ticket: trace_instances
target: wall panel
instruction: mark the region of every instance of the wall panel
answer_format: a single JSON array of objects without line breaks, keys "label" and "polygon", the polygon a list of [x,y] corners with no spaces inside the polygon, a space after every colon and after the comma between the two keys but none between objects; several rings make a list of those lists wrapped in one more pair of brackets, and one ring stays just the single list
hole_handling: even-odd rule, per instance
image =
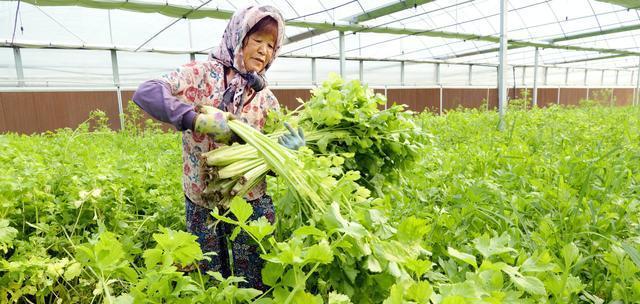
[{"label": "wall panel", "polygon": [[[87,119],[91,111],[99,109],[105,112],[113,129],[120,129],[120,123],[118,115],[117,95],[115,91],[108,91],[38,92],[0,92],[0,132],[15,132],[28,134],[66,127],[74,128]],[[462,106],[468,108],[480,108],[483,100],[487,100],[490,108],[497,108],[498,98],[496,88],[443,88],[443,110],[450,110]],[[395,102],[407,104],[409,109],[416,111],[428,110],[438,114],[440,95],[439,88],[393,88],[387,90],[387,94],[389,105]],[[282,106],[292,109],[299,105],[296,99],[308,100],[310,96],[310,89],[272,89]],[[587,93],[585,88],[560,88],[560,105],[578,105],[580,99],[586,98]],[[558,88],[538,88],[538,106],[543,107],[557,102]],[[616,88],[612,91],[618,106],[631,105],[634,91],[632,88]],[[133,95],[133,91],[123,91],[122,95],[124,110],[128,113],[128,102]],[[510,98],[520,98],[520,88],[508,90]],[[171,125],[163,123],[161,127],[165,130],[173,129]],[[151,117],[143,111],[142,123]],[[590,97],[595,96],[598,89],[589,90]],[[376,93],[385,94],[384,89],[375,89]],[[380,105],[381,110],[385,105]]]}]

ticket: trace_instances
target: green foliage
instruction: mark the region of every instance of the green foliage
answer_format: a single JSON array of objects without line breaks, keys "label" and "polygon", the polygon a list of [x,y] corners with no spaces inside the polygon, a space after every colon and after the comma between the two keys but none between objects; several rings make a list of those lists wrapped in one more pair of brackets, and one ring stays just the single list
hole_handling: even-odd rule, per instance
[{"label": "green foliage", "polygon": [[[638,192],[640,165],[636,158],[640,151],[639,110],[635,108],[602,108],[568,109],[552,108],[509,112],[506,117],[508,129],[503,133],[494,129],[498,118],[496,113],[475,111],[451,112],[445,117],[434,117],[423,113],[421,126],[432,136],[424,148],[421,164],[404,174],[409,177],[395,189],[387,188],[395,209],[393,214],[396,221],[404,221],[409,215],[421,219],[427,232],[425,246],[433,253],[431,257],[448,279],[464,283],[451,290],[450,302],[467,298],[473,292],[467,282],[473,272],[496,286],[505,286],[510,282],[534,302],[573,303],[582,301],[596,303],[620,301],[627,304],[638,300],[634,287],[640,282],[640,270],[636,261],[639,246],[637,226],[639,205]],[[493,264],[504,263],[511,268],[500,266],[501,276],[484,271],[487,260]],[[501,290],[503,300],[515,296],[511,291]],[[442,294],[444,290],[431,282],[436,292]],[[456,288],[464,288],[468,293],[454,293]],[[489,291],[484,287],[485,291],[497,297],[499,291]],[[481,294],[480,284],[472,289]],[[478,269],[473,266],[474,258]]]},{"label": "green foliage", "polygon": [[[103,114],[92,114],[92,118],[74,130],[66,129],[30,136],[11,134],[0,135],[0,206],[0,249],[0,298],[0,302],[16,302],[28,300],[32,302],[47,303],[59,298],[64,303],[91,302],[98,278],[95,274],[84,271],[78,275],[79,264],[72,261],[78,250],[105,230],[116,236],[124,254],[119,261],[132,261],[131,255],[137,255],[154,243],[152,236],[161,226],[184,230],[184,205],[180,180],[181,160],[179,134],[148,130],[144,132],[114,132],[106,126],[106,118]],[[117,292],[123,288],[121,284],[108,281],[105,276],[105,285],[98,290],[112,289]],[[51,272],[48,265],[58,265],[62,271]],[[128,280],[120,273],[115,273],[119,280]],[[95,262],[103,263],[101,254]]]},{"label": "green foliage", "polygon": [[521,89],[520,92],[520,97],[518,98],[510,99],[508,102],[508,109],[511,110],[526,110],[530,108],[532,103],[532,94],[530,90],[528,89]]},{"label": "green foliage", "polygon": [[617,97],[613,93],[613,89],[597,89],[590,92],[590,98],[584,99],[579,99],[579,107],[587,108],[591,107],[602,106],[615,106],[617,103]]},{"label": "green foliage", "polygon": [[405,110],[405,106],[395,104],[382,111],[380,107],[386,104],[386,97],[375,93],[365,85],[356,80],[346,81],[336,74],[330,74],[328,79],[320,86],[312,90],[312,97],[307,101],[301,101],[301,107],[284,117],[280,114],[271,114],[269,125],[279,126],[280,130],[272,127],[271,131],[281,131],[283,119],[289,121],[294,125],[300,126],[305,130],[307,146],[315,152],[321,154],[343,155],[348,153],[351,157],[345,158],[342,167],[346,170],[357,171],[360,175],[359,184],[381,195],[383,184],[398,179],[398,171],[411,166],[419,157],[420,142],[416,139],[421,135],[421,131],[412,118],[413,113]]},{"label": "green foliage", "polygon": [[[366,124],[391,124],[387,130],[408,130],[398,126],[411,126],[422,131],[391,138],[391,142],[414,144],[415,154],[403,144],[398,155],[419,156],[402,166],[403,158],[387,160],[394,148],[381,141],[327,140],[324,154],[305,149],[296,154],[297,164],[321,181],[312,187],[331,189],[325,212],[318,212],[303,223],[297,215],[286,181],[279,177],[269,177],[269,190],[276,203],[278,222],[272,226],[265,218],[250,220],[253,209],[242,199],[231,200],[228,214],[213,212],[218,219],[237,226],[235,234],[246,233],[259,245],[264,260],[263,281],[272,288],[265,293],[237,286],[244,279],[199,272],[197,262],[207,258],[190,234],[184,232],[184,202],[180,185],[181,159],[179,134],[130,128],[118,133],[100,126],[90,133],[89,122],[76,129],[29,136],[0,134],[0,260],[0,302],[21,303],[353,303],[640,303],[640,199],[640,109],[599,107],[566,109],[557,107],[508,112],[506,132],[496,131],[497,114],[490,111],[450,111],[446,116],[397,114],[375,121],[364,120],[354,113],[380,113],[361,99],[363,88],[334,79],[321,89],[316,102],[330,104],[333,110],[323,114],[320,105],[303,122],[345,125],[364,132]],[[372,138],[387,138],[382,127],[373,126]],[[363,102],[361,110],[339,101]],[[369,163],[364,155],[381,156]],[[379,98],[367,96],[368,103]]]}]

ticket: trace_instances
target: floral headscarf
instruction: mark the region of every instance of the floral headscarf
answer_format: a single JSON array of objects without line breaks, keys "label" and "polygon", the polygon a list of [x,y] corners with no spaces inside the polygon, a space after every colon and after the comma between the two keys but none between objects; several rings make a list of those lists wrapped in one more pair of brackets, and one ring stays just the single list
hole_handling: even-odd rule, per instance
[{"label": "floral headscarf", "polygon": [[[264,77],[264,72],[269,68],[273,61],[277,56],[284,37],[284,22],[281,13],[274,7],[267,5],[260,5],[258,6],[252,6],[236,11],[229,22],[223,35],[221,43],[218,49],[211,52],[209,56],[209,60],[217,60],[227,67],[234,69],[236,73],[223,94],[223,98],[218,107],[222,110],[238,115],[242,108],[245,87],[249,86],[257,92],[262,90],[266,85],[266,81]],[[271,60],[266,64],[264,70],[258,73],[254,72],[248,73],[244,66],[243,59],[243,41],[247,33],[261,20],[266,17],[272,17],[277,23],[278,31]]]}]

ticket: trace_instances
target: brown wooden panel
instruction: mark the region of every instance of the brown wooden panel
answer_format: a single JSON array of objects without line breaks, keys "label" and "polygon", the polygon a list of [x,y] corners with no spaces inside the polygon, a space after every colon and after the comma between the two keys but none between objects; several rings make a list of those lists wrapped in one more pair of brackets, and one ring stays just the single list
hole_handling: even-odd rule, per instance
[{"label": "brown wooden panel", "polygon": [[6,118],[7,120],[6,115],[4,109],[4,105],[3,96],[4,95],[0,94],[0,133],[4,132],[6,129],[7,131]]},{"label": "brown wooden panel", "polygon": [[[385,94],[385,90],[383,89],[373,89],[375,95],[376,94],[380,94],[384,96]],[[385,109],[385,105],[379,105],[378,108],[379,110],[383,110]],[[389,102],[391,101],[387,100],[388,103],[391,103]]]},{"label": "brown wooden panel", "polygon": [[613,94],[616,100],[616,105],[621,106],[623,106],[632,105],[633,101],[633,97],[634,89],[628,88],[617,88],[613,89]]},{"label": "brown wooden panel", "polygon": [[587,89],[581,88],[560,88],[560,105],[571,105],[575,106],[579,105],[579,101],[582,100],[587,99]]},{"label": "brown wooden panel", "polygon": [[310,100],[311,94],[310,89],[272,89],[271,91],[273,92],[281,106],[282,107],[290,109],[295,109],[301,104],[295,99],[300,98],[304,101]]},{"label": "brown wooden panel", "polygon": [[114,128],[119,128],[119,122],[116,96],[114,92],[9,92],[1,93],[3,102],[4,120],[4,126],[0,131],[4,132],[9,131],[30,134],[36,132],[42,132],[59,128],[68,127],[74,128],[87,119],[91,111],[99,109],[104,111],[108,116],[110,125]]},{"label": "brown wooden panel", "polygon": [[488,91],[487,96],[488,94],[488,103],[489,109],[497,109],[498,107],[498,103],[499,99],[498,90],[497,88],[487,88],[489,89],[484,89]]},{"label": "brown wooden panel", "polygon": [[[103,110],[107,115],[112,128],[118,129],[120,125],[118,114],[117,96],[115,91],[101,91],[97,92],[0,92],[0,132],[14,132],[30,134],[65,127],[74,128],[89,117],[90,112],[97,109]],[[439,99],[439,89],[394,88],[387,90],[389,104],[394,102],[406,104],[414,111],[419,111],[427,109],[438,113]],[[460,105],[464,107],[479,107],[483,99],[487,99],[491,108],[497,107],[497,89],[459,88],[443,89],[443,101],[445,109],[452,109]],[[284,107],[291,108],[298,105],[295,98],[310,99],[310,89],[273,89],[274,93]],[[560,100],[562,105],[577,105],[579,100],[586,97],[586,89],[580,88],[561,88]],[[556,104],[558,88],[541,88],[538,92],[538,105],[543,107],[549,104]],[[616,105],[630,105],[632,102],[633,88],[616,88],[612,91],[616,99]],[[122,91],[124,111],[127,112],[128,103],[134,91]],[[520,98],[520,88],[511,88],[509,92],[511,98]],[[168,124],[162,124],[162,128],[166,130],[174,128]],[[142,123],[151,116],[143,112],[144,117]],[[384,94],[384,89],[376,89],[376,93]],[[590,95],[596,95],[595,91],[590,91]]]},{"label": "brown wooden panel", "polygon": [[589,92],[589,98],[590,100],[594,100],[605,106],[614,106],[616,101],[615,99],[615,95],[613,93],[614,90],[610,88],[599,88],[595,89],[590,89]]},{"label": "brown wooden panel", "polygon": [[5,124],[7,129],[3,131],[31,134],[38,131],[36,123],[33,114],[35,112],[34,99],[33,93],[6,92],[8,93],[1,93],[3,96],[5,116],[6,122]]},{"label": "brown wooden panel", "polygon": [[439,113],[440,93],[438,88],[430,89],[418,89],[413,88],[409,89],[387,89],[387,97],[389,105],[396,104],[406,104],[410,110],[420,112],[426,110],[436,113]]},{"label": "brown wooden panel", "polygon": [[443,91],[443,107],[445,110],[454,109],[460,106],[467,108],[480,108],[484,100],[491,97],[489,92],[485,89],[475,88],[471,89],[461,88],[445,88]]},{"label": "brown wooden panel", "polygon": [[538,102],[537,100],[538,107],[546,107],[548,106],[557,104],[557,99],[558,89],[556,88],[538,88],[538,97],[537,95]]},{"label": "brown wooden panel", "polygon": [[134,96],[135,91],[121,91],[123,103],[123,110],[126,114],[130,112],[129,109],[130,106],[135,107],[139,109],[142,116],[139,123],[139,127],[144,127],[146,120],[150,119],[160,124],[160,128],[164,131],[175,130],[175,127],[171,124],[162,122],[153,118],[147,113],[136,105],[132,100],[133,94]]},{"label": "brown wooden panel", "polygon": [[34,116],[37,121],[37,131],[40,132],[71,126],[69,122],[72,118],[67,113],[67,108],[72,106],[69,98],[50,98],[53,96],[45,93],[34,93],[35,109]]},{"label": "brown wooden panel", "polygon": [[59,98],[63,99],[66,106],[67,119],[68,126],[75,127],[84,121],[89,117],[91,111],[102,110],[107,116],[109,120],[109,125],[116,130],[120,129],[120,122],[118,114],[118,105],[117,96],[115,91],[103,91],[99,92],[64,92],[56,94],[54,98]]}]

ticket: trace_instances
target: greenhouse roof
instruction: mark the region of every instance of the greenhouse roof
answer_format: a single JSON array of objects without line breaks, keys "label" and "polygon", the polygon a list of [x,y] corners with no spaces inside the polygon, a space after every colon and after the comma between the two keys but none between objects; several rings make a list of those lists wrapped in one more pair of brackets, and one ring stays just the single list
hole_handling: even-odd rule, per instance
[{"label": "greenhouse roof", "polygon": [[[499,4],[490,0],[424,0],[383,2],[370,0],[256,0],[252,1],[192,0],[14,0],[0,2],[0,47],[93,49],[98,50],[112,49],[129,52],[148,52],[204,54],[217,47],[228,18],[239,7],[255,4],[270,4],[280,9],[288,25],[286,31],[287,42],[280,54],[292,58],[336,58],[340,55],[339,42],[340,32],[344,33],[345,55],[350,60],[389,60],[415,62],[436,62],[493,66],[498,64],[499,28]],[[535,47],[540,49],[540,64],[544,66],[603,69],[637,69],[640,52],[640,1],[610,0],[509,0],[508,5],[507,26],[509,43],[508,64],[515,66],[534,66]]]}]

